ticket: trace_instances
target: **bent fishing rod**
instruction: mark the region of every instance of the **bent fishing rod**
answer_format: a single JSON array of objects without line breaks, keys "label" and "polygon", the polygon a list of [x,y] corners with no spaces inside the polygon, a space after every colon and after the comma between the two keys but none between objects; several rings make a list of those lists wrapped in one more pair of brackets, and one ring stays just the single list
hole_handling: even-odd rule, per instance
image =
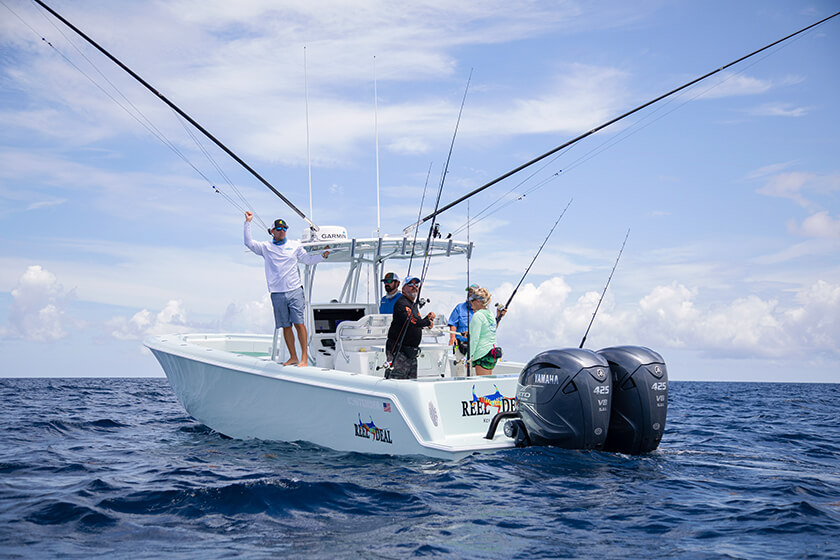
[{"label": "bent fishing rod", "polygon": [[276,195],[301,218],[308,223],[312,231],[319,231],[318,226],[313,222],[289,200],[264,178],[236,154],[179,107],[163,95],[136,73],[87,35],[50,7],[41,0],[32,0],[72,30],[82,38],[98,50],[161,100],[203,134],[262,183]]},{"label": "bent fishing rod", "polygon": [[607,290],[623,251],[630,233],[629,227],[628,229],[616,260],[613,266],[600,298],[598,302],[589,324],[578,348],[583,348],[583,346],[590,330]]},{"label": "bent fishing rod", "polygon": [[840,11],[769,44],[684,84],[610,120],[576,137],[492,180],[439,209],[425,217],[419,222],[410,226],[405,230],[421,225],[434,217],[507,178],[552,155],[648,107],[718,73],[821,24],[839,15]]},{"label": "bent fishing rod", "polygon": [[496,324],[498,325],[503,317],[502,313],[508,309],[512,301],[518,290],[527,276],[531,268],[537,259],[555,229],[571,204],[572,200],[570,200],[548,233],[545,239],[534,256],[531,262],[526,269],[523,275],[504,306],[497,306],[497,317]]}]

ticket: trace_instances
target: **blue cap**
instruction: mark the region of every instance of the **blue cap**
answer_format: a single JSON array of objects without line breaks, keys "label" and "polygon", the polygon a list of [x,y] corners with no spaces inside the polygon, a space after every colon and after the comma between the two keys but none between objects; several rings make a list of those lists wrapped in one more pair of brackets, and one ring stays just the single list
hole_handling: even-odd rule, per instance
[{"label": "blue cap", "polygon": [[416,280],[418,284],[422,283],[420,279],[421,278],[419,278],[412,276],[407,276],[405,279],[405,284],[408,284]]}]

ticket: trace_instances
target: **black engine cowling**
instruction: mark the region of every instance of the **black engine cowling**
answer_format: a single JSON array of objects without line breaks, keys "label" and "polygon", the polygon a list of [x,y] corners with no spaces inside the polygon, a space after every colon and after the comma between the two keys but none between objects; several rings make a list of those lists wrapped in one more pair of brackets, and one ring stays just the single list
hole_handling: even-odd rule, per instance
[{"label": "black engine cowling", "polygon": [[663,358],[657,353],[645,347],[633,346],[620,346],[599,350],[598,354],[605,358],[612,373],[612,409],[606,441],[604,446],[604,450],[632,454],[638,454],[652,451],[657,448],[664,433],[667,411],[668,378]]},{"label": "black engine cowling", "polygon": [[518,408],[521,419],[531,443],[538,445],[552,445],[568,449],[602,449],[607,436],[610,416],[612,379],[606,358],[592,351],[583,349],[558,349],[544,352],[534,357],[520,373],[517,389]]}]

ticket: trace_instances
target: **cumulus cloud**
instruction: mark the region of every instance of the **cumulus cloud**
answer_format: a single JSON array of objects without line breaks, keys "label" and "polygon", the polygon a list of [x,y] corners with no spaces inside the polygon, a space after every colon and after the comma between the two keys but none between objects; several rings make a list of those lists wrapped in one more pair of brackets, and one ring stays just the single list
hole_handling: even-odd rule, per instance
[{"label": "cumulus cloud", "polygon": [[200,325],[189,324],[182,302],[171,299],[161,311],[154,313],[144,309],[134,314],[131,318],[117,317],[107,321],[106,326],[111,336],[120,340],[141,340],[149,336],[159,335],[171,333],[179,333],[194,332]]},{"label": "cumulus cloud", "polygon": [[274,324],[272,306],[269,295],[267,292],[260,300],[241,304],[237,304],[231,303],[227,308],[221,321],[221,328],[226,331],[243,332],[272,332]]},{"label": "cumulus cloud", "polygon": [[816,349],[823,348],[837,349],[840,344],[840,285],[833,285],[827,282],[820,280],[797,294],[797,300],[802,306],[785,312],[785,321],[791,328],[794,334],[795,341],[807,347]]},{"label": "cumulus cloud", "polygon": [[[840,346],[840,286],[820,280],[798,291],[794,303],[784,308],[776,299],[763,300],[753,294],[724,304],[705,306],[699,304],[700,290],[677,283],[656,287],[633,306],[617,307],[608,293],[597,315],[587,347],[621,344],[640,344],[660,350],[683,348],[694,349],[714,358],[760,358],[773,359],[817,353],[837,353]],[[520,347],[524,352],[577,345],[584,333],[601,294],[595,292],[586,293],[575,301],[569,301],[571,289],[564,279],[556,277],[537,285],[527,284],[521,287],[500,332],[501,344]],[[512,290],[512,285],[504,284],[493,293],[503,303]]]},{"label": "cumulus cloud", "polygon": [[66,328],[70,322],[65,315],[66,304],[76,296],[74,290],[66,291],[53,274],[37,265],[28,267],[11,293],[13,300],[9,315],[8,327],[0,329],[0,336],[47,342],[64,338],[67,334]]}]

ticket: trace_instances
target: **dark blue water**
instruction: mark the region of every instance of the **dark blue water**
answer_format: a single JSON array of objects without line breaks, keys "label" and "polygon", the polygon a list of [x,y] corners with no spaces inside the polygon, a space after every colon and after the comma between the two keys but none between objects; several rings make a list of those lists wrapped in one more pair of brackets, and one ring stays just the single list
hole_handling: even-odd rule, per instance
[{"label": "dark blue water", "polygon": [[422,557],[445,558],[840,558],[840,385],[709,383],[672,382],[667,430],[659,450],[642,458],[540,447],[473,456],[456,463],[420,458],[388,458],[335,452],[310,445],[224,439],[184,414],[164,379],[0,379],[0,558],[389,558]]}]

